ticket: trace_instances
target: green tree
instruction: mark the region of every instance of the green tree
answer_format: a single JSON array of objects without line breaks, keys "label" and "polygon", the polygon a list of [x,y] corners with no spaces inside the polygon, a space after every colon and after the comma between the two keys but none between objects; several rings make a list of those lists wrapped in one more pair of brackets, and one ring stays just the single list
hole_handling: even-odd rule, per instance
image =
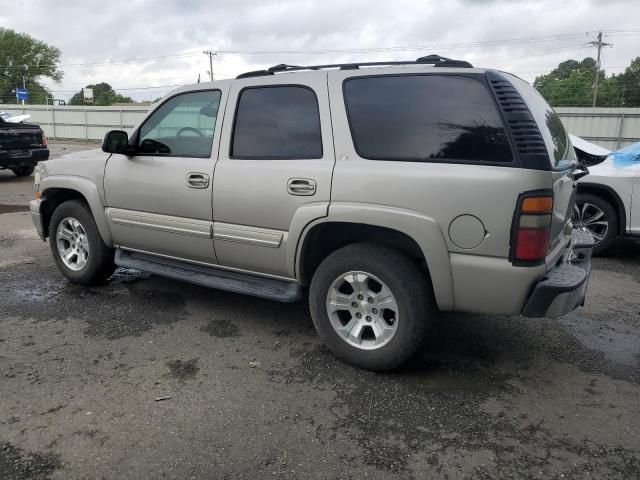
[{"label": "green tree", "polygon": [[[115,103],[131,103],[133,102],[132,98],[121,95],[114,91],[112,87],[107,83],[104,82],[96,84],[89,85],[85,88],[93,88],[93,105],[100,106],[105,106],[112,105]],[[73,95],[73,96],[68,103],[71,105],[83,105],[84,101],[83,92],[81,91]]]},{"label": "green tree", "polygon": [[640,57],[636,57],[625,70],[626,71],[616,77],[619,85],[620,99],[618,106],[623,102],[625,107],[640,107]]},{"label": "green tree", "polygon": [[23,86],[23,76],[26,87],[30,93],[30,103],[45,103],[45,98],[51,95],[40,82],[44,78],[48,78],[59,84],[64,74],[58,68],[61,53],[59,49],[49,45],[28,35],[4,28],[0,28],[0,102],[5,103],[15,102],[14,88]]},{"label": "green tree", "polygon": [[[596,64],[593,58],[588,57],[579,62],[575,60],[568,60],[559,64],[556,68],[549,73],[538,77],[534,80],[534,85],[552,106],[558,106],[591,107],[592,103],[596,72]],[[640,56],[631,62],[623,74],[606,76],[604,69],[597,71],[598,82],[597,107],[618,107],[622,105],[629,107],[640,107]]]}]

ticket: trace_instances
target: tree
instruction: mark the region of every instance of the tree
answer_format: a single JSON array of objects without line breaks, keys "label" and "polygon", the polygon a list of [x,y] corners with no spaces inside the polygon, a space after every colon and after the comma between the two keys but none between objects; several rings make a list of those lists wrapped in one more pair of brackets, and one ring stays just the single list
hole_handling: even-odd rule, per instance
[{"label": "tree", "polygon": [[625,70],[626,71],[616,77],[619,84],[621,102],[626,107],[640,107],[640,57],[636,57]]},{"label": "tree", "polygon": [[60,50],[28,35],[4,28],[0,28],[0,102],[10,103],[15,101],[14,89],[23,86],[23,80],[30,94],[30,103],[45,103],[45,98],[52,95],[39,81],[43,78],[48,78],[58,83],[62,80],[63,72],[58,69],[61,54]]},{"label": "tree", "polygon": [[[93,88],[93,105],[102,106],[107,106],[116,103],[131,103],[133,102],[132,98],[121,95],[114,91],[112,87],[106,82],[96,84],[88,85],[87,88]],[[73,95],[73,96],[68,103],[71,105],[84,105],[84,99],[83,92],[81,91]]]},{"label": "tree", "polygon": [[[534,85],[552,106],[558,106],[590,107],[592,102],[596,71],[595,59],[587,57],[580,62],[573,60],[568,60],[559,64],[556,68],[549,73],[538,77],[534,80]],[[640,56],[631,62],[623,74],[606,76],[604,69],[597,72],[599,81],[597,100],[597,106],[602,107],[640,107]]]}]

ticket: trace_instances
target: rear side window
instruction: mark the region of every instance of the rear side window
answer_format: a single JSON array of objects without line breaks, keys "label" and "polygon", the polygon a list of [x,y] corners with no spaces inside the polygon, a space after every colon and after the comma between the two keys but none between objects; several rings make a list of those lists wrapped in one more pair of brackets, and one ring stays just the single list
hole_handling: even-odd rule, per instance
[{"label": "rear side window", "polygon": [[575,159],[575,154],[569,138],[559,117],[553,109],[536,89],[526,82],[515,76],[509,75],[510,80],[518,90],[526,103],[538,126],[547,146],[548,152],[554,166],[558,166],[559,162],[563,160],[571,160]]},{"label": "rear side window", "polygon": [[311,89],[301,86],[272,86],[266,87],[247,88],[242,91],[239,98],[235,120],[233,138],[231,148],[231,157],[245,159],[289,159],[322,158],[322,143],[319,111],[316,95]]},{"label": "rear side window", "polygon": [[362,158],[379,160],[420,161],[458,161],[507,163],[513,160],[511,148],[503,124],[493,100],[484,84],[472,78],[448,75],[391,75],[387,76],[354,78],[344,81],[344,94],[354,146]]}]

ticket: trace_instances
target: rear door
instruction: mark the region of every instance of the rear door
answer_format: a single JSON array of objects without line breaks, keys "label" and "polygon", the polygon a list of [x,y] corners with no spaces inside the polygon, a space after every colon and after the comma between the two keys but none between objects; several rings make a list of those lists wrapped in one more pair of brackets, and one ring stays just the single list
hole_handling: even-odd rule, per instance
[{"label": "rear door", "polygon": [[122,248],[204,263],[216,263],[212,237],[212,180],[221,123],[217,121],[218,110],[222,116],[225,88],[224,84],[220,88],[183,92],[168,99],[147,118],[132,137],[138,149],[133,156],[112,155],[107,162],[104,181],[108,223],[115,243]]},{"label": "rear door", "polygon": [[231,86],[219,156],[213,180],[214,242],[217,258],[222,266],[289,278],[293,277],[293,258],[298,234],[293,234],[316,218],[326,215],[330,198],[332,169],[334,164],[334,156],[328,100],[326,71],[291,75],[284,74],[235,80]]}]

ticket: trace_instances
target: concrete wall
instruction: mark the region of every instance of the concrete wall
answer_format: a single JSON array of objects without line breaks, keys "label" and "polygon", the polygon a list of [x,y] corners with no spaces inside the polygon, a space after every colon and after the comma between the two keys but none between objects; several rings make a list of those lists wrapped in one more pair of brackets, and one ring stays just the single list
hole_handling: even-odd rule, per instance
[{"label": "concrete wall", "polygon": [[[60,138],[87,140],[101,140],[107,131],[113,129],[130,129],[141,121],[150,107],[146,106],[93,107],[71,106],[13,105],[0,103],[0,109],[15,114],[31,114],[30,121],[41,125],[48,137],[53,139]],[[640,108],[593,108],[561,107],[556,109],[568,131],[587,140],[612,150],[640,141]]]}]

